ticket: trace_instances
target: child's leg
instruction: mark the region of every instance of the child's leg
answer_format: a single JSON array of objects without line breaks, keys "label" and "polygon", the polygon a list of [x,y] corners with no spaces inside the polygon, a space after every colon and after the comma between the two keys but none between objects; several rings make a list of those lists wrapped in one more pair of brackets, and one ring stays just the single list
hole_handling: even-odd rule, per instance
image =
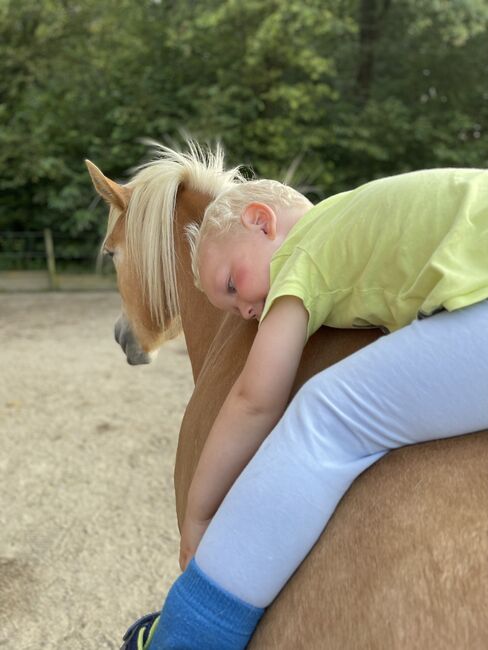
[{"label": "child's leg", "polygon": [[196,563],[203,573],[232,594],[256,607],[265,607],[273,600],[316,541],[342,496],[357,476],[391,449],[422,441],[453,436],[488,428],[486,397],[488,393],[488,301],[453,313],[445,312],[413,324],[383,338],[314,377],[299,392],[281,420],[236,482],[216,514],[201,542],[196,554]]}]

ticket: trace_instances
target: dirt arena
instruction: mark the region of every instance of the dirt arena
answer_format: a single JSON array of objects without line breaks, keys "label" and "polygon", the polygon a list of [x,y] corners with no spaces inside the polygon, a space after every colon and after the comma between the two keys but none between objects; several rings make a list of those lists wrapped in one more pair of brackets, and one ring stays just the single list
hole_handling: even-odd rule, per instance
[{"label": "dirt arena", "polygon": [[130,367],[113,337],[113,324],[119,312],[119,298],[115,292],[97,293],[57,293],[0,294],[0,438],[1,442],[0,543],[0,646],[20,650],[116,650],[120,645],[123,632],[137,616],[159,608],[169,586],[178,573],[178,534],[174,507],[173,464],[180,421],[193,386],[183,338],[168,343],[152,366]]}]

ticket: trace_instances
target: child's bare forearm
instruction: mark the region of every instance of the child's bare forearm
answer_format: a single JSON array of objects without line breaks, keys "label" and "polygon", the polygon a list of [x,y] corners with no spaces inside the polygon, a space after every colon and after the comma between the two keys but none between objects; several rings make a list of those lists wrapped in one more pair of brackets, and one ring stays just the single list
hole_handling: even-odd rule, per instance
[{"label": "child's bare forearm", "polygon": [[229,394],[217,417],[205,445],[190,488],[187,515],[196,522],[206,521],[214,515],[224,497],[240,473],[255,453],[262,442],[279,420],[286,407],[306,339],[308,315],[301,301],[296,298],[287,296],[278,300],[260,326],[244,368]]},{"label": "child's bare forearm", "polygon": [[197,520],[204,520],[212,517],[226,494],[238,476],[257,450],[261,443],[272,429],[280,417],[284,408],[272,408],[263,410],[255,408],[234,386],[226,400],[213,426],[201,455],[189,492],[187,514]]}]

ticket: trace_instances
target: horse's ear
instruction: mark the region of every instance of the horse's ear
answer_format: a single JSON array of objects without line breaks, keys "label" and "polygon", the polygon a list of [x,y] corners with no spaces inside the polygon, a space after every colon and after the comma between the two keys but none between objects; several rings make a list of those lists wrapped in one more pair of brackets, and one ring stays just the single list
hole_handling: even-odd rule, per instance
[{"label": "horse's ear", "polygon": [[96,191],[109,205],[117,208],[123,211],[127,208],[131,193],[130,189],[111,180],[104,175],[98,167],[88,160],[84,160]]}]

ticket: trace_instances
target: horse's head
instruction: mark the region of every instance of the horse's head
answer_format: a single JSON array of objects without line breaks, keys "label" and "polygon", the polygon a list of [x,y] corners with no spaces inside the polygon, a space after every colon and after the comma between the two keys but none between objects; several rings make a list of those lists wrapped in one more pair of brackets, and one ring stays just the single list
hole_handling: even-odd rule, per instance
[{"label": "horse's head", "polygon": [[155,356],[163,342],[177,335],[181,330],[180,288],[177,284],[177,272],[184,271],[185,283],[194,289],[190,268],[188,247],[184,235],[185,223],[201,220],[205,206],[214,197],[234,183],[244,181],[238,168],[225,170],[223,150],[218,146],[215,152],[202,148],[189,140],[187,153],[181,153],[157,144],[155,159],[139,168],[133,178],[124,186],[109,179],[92,163],[87,160],[87,166],[96,190],[110,207],[107,231],[103,246],[105,252],[113,257],[123,306],[122,314],[115,326],[115,336],[125,353],[130,364],[149,363]]},{"label": "horse's head", "polygon": [[103,252],[112,257],[116,269],[118,286],[122,301],[122,312],[115,324],[115,338],[125,352],[129,364],[134,365],[150,363],[157,353],[163,341],[171,336],[174,326],[174,320],[163,306],[162,314],[156,314],[151,306],[150,297],[144,283],[144,279],[137,265],[138,257],[130,245],[128,237],[128,214],[133,192],[131,185],[121,185],[109,179],[91,161],[86,161],[87,166],[95,188],[99,195],[108,203],[110,210],[107,231],[103,245]]}]

